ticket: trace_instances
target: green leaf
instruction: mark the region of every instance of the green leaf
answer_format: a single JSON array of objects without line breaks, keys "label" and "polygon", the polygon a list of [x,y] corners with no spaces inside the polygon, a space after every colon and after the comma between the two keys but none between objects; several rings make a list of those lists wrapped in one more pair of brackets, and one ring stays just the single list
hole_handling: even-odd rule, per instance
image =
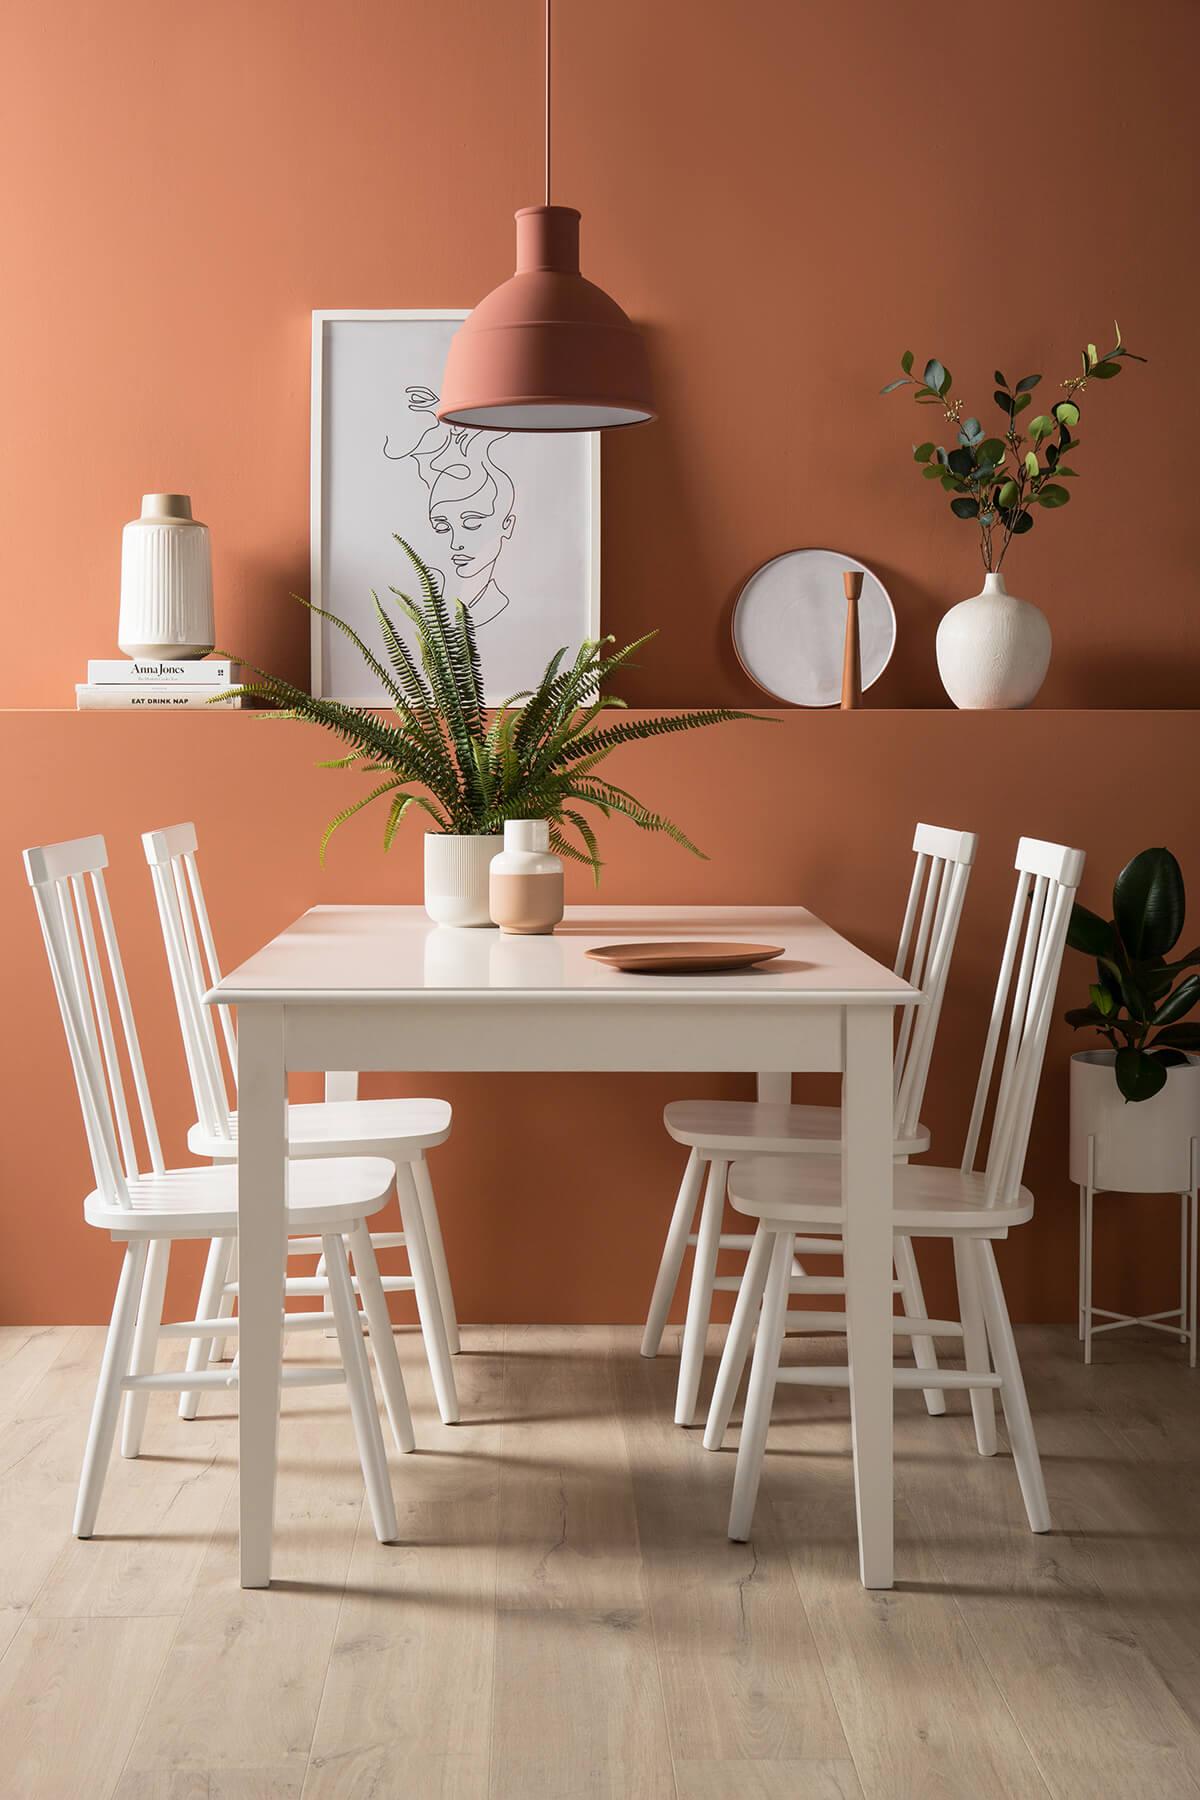
[{"label": "green leaf", "polygon": [[1200,975],[1190,975],[1180,982],[1161,1003],[1154,1016],[1154,1024],[1159,1025],[1168,1025],[1180,1019],[1200,1001]]},{"label": "green leaf", "polygon": [[1112,952],[1115,942],[1115,933],[1113,921],[1106,921],[1079,902],[1075,902],[1069,923],[1067,940],[1069,947],[1092,957],[1108,955]]},{"label": "green leaf", "polygon": [[980,509],[978,501],[967,498],[958,498],[951,501],[951,510],[958,519],[968,520],[978,516]]},{"label": "green leaf", "polygon": [[1155,1045],[1169,1045],[1185,1051],[1200,1052],[1200,1022],[1174,1024],[1156,1034]]},{"label": "green leaf", "polygon": [[880,395],[886,395],[905,385],[911,385],[906,377],[901,377],[893,380],[880,389]]},{"label": "green leaf", "polygon": [[1016,387],[1016,393],[1021,394],[1029,392],[1039,384],[1042,378],[1039,373],[1021,378]]},{"label": "green leaf", "polygon": [[1094,1004],[1086,1007],[1079,1007],[1068,1009],[1063,1015],[1064,1022],[1076,1029],[1099,1027],[1103,1022],[1102,1017]]},{"label": "green leaf", "polygon": [[963,421],[959,429],[959,439],[961,443],[970,446],[978,445],[984,436],[983,428],[978,418],[970,417]]},{"label": "green leaf", "polygon": [[1178,941],[1184,922],[1186,900],[1182,872],[1174,855],[1164,847],[1144,850],[1133,858],[1115,879],[1113,894],[1115,924],[1130,958],[1137,961],[1156,956],[1166,956]]},{"label": "green leaf", "polygon": [[910,350],[906,350],[902,355],[900,361],[900,365],[904,374],[910,376],[914,359],[914,353]]},{"label": "green leaf", "polygon": [[1018,497],[1018,488],[1016,482],[1010,479],[1001,485],[997,499],[999,505],[1003,508],[1008,508],[1014,505]]},{"label": "green leaf", "polygon": [[1096,364],[1089,370],[1089,378],[1104,380],[1110,379],[1120,374],[1121,370],[1120,363],[1116,361],[1106,360]]},{"label": "green leaf", "polygon": [[949,469],[964,479],[970,475],[974,467],[974,456],[972,450],[968,447],[959,447],[949,453],[947,460]]},{"label": "green leaf", "polygon": [[1060,425],[1071,427],[1078,423],[1080,416],[1079,408],[1072,401],[1061,401],[1054,408],[1054,417]]},{"label": "green leaf", "polygon": [[925,479],[941,480],[943,469],[941,462],[934,462],[923,467],[921,471],[922,475]]},{"label": "green leaf", "polygon": [[1013,406],[1014,416],[1018,415],[1028,408],[1031,403],[1031,395],[1027,393],[1022,395],[1016,396]]},{"label": "green leaf", "polygon": [[1029,429],[1030,436],[1036,445],[1051,435],[1055,429],[1055,420],[1047,415],[1039,415],[1030,422]]},{"label": "green leaf", "polygon": [[1109,989],[1099,984],[1090,984],[1089,991],[1092,1004],[1102,1016],[1109,1017],[1116,1009],[1117,1002]]},{"label": "green leaf", "polygon": [[1007,390],[1008,384],[1003,374],[998,370],[994,372],[994,379],[998,388]]},{"label": "green leaf", "polygon": [[1006,446],[1001,438],[993,437],[986,437],[976,447],[976,455],[979,462],[997,466],[1003,461],[1006,454]]},{"label": "green leaf", "polygon": [[1032,514],[1028,510],[1019,516],[1012,527],[1012,536],[1025,535],[1034,528],[1034,520]]},{"label": "green leaf", "polygon": [[933,456],[935,445],[930,441],[914,447],[913,454],[914,461],[921,464],[927,464]]},{"label": "green leaf", "polygon": [[929,360],[924,369],[923,378],[925,385],[938,396],[944,396],[950,385],[950,377],[943,365],[936,358]]},{"label": "green leaf", "polygon": [[1011,396],[1006,392],[997,390],[992,397],[1001,410],[1012,417],[1016,405]]},{"label": "green leaf", "polygon": [[1036,496],[1037,503],[1045,508],[1052,509],[1060,508],[1068,503],[1070,499],[1070,490],[1053,483],[1042,485]]},{"label": "green leaf", "polygon": [[1115,1071],[1118,1087],[1127,1102],[1139,1103],[1150,1099],[1162,1089],[1167,1079],[1167,1070],[1142,1050],[1127,1048],[1116,1051]]},{"label": "green leaf", "polygon": [[1186,1053],[1180,1050],[1172,1048],[1159,1048],[1156,1041],[1155,1046],[1147,1049],[1147,1054],[1162,1066],[1167,1068],[1189,1064],[1190,1058]]},{"label": "green leaf", "polygon": [[1036,478],[1039,472],[1040,467],[1036,453],[1033,451],[1028,451],[1024,458],[1024,465],[1027,472],[1031,477]]}]

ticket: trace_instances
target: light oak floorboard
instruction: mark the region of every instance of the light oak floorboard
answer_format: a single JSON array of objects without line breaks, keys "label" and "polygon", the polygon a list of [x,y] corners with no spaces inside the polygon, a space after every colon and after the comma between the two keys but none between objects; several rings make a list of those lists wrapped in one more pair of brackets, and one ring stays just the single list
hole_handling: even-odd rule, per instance
[{"label": "light oak floorboard", "polygon": [[0,1743],[3,1747],[2,1791],[8,1800],[107,1800],[114,1790],[151,1689],[170,1646],[176,1626],[174,1619],[25,1619],[0,1663]]},{"label": "light oak floorboard", "polygon": [[[0,1794],[94,1800],[561,1800],[1129,1800],[1200,1800],[1200,1383],[1170,1343],[1112,1339],[1089,1371],[1068,1328],[1020,1333],[1057,1530],[1044,1539],[1028,1534],[1007,1447],[991,1461],[976,1456],[964,1395],[949,1396],[950,1416],[930,1421],[915,1393],[897,1396],[898,1588],[870,1597],[857,1584],[846,1393],[781,1388],[752,1548],[724,1540],[733,1454],[709,1455],[670,1422],[676,1358],[639,1359],[637,1329],[469,1328],[456,1366],[465,1423],[440,1426],[416,1332],[398,1334],[420,1450],[391,1460],[403,1542],[378,1547],[366,1516],[343,1391],[291,1392],[282,1428],[277,1587],[249,1594],[237,1586],[232,1396],[207,1395],[194,1425],[176,1421],[172,1396],[152,1396],[142,1459],[114,1462],[94,1542],[75,1546],[68,1529],[102,1335],[95,1329],[0,1334],[0,1369],[12,1374],[0,1451]],[[328,1340],[306,1336],[290,1354],[333,1357]],[[821,1358],[842,1348],[817,1341],[787,1353]]]},{"label": "light oak floorboard", "polygon": [[741,1761],[676,1763],[677,1800],[862,1800],[862,1790],[851,1761]]},{"label": "light oak floorboard", "polygon": [[672,1420],[678,1363],[674,1354],[651,1360],[623,1355],[615,1363],[617,1396],[631,1470],[645,1579],[675,1760],[769,1760],[781,1763],[847,1758],[846,1742],[801,1598],[768,1509],[762,1511],[751,1544],[732,1544],[727,1537],[731,1460],[703,1450],[700,1427],[683,1432]]},{"label": "light oak floorboard", "polygon": [[407,1391],[418,1423],[418,1450],[392,1460],[401,1545],[379,1546],[365,1508],[360,1521],[314,1737],[303,1800],[352,1800],[407,1792],[447,1800],[482,1800],[488,1790],[495,1633],[500,1452],[504,1401],[503,1330],[469,1332],[454,1365],[463,1423],[447,1428],[438,1420],[421,1343],[411,1332],[398,1338]]},{"label": "light oak floorboard", "polygon": [[676,1793],[655,1644],[644,1583],[630,1470],[617,1405],[611,1351],[618,1342],[626,1355],[634,1348],[629,1333],[555,1331],[549,1328],[508,1328],[499,1523],[499,1588],[490,1793],[498,1800],[527,1800],[530,1795],[553,1795],[558,1800],[674,1800]]}]

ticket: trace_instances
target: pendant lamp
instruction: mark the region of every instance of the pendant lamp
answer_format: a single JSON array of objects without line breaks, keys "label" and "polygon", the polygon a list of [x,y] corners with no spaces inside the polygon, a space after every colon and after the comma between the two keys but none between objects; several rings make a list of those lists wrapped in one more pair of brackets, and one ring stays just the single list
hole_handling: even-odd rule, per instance
[{"label": "pendant lamp", "polygon": [[477,305],[453,338],[444,373],[438,417],[445,422],[488,429],[533,432],[583,432],[641,423],[655,418],[647,358],[642,338],[619,305],[579,272],[579,211],[551,204],[551,0],[545,0],[545,203],[517,210],[516,272]]}]

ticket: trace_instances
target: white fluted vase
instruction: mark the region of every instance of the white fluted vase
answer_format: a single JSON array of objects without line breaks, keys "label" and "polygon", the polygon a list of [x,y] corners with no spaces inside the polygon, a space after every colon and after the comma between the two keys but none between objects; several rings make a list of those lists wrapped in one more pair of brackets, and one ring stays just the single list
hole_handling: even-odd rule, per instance
[{"label": "white fluted vase", "polygon": [[1036,696],[1048,671],[1052,644],[1050,626],[1044,614],[1036,606],[1008,592],[1002,574],[988,573],[981,593],[954,606],[941,619],[936,638],[937,663],[942,683],[951,700],[960,709],[1012,709],[1028,707]]},{"label": "white fluted vase", "polygon": [[424,900],[426,913],[439,924],[463,927],[484,927],[492,924],[489,902],[489,872],[492,859],[503,849],[503,836],[462,836],[429,832],[425,835]]},{"label": "white fluted vase", "polygon": [[209,527],[192,518],[190,497],[176,494],[144,494],[140,517],[123,527],[118,644],[129,657],[154,657],[187,660],[207,656],[215,645]]}]

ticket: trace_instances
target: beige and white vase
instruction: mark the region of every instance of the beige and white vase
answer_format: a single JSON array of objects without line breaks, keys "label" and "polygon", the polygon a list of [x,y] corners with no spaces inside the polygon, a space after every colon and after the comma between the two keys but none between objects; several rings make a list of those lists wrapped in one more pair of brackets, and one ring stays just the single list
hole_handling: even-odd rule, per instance
[{"label": "beige and white vase", "polygon": [[143,496],[140,517],[124,526],[122,542],[121,588],[118,633],[119,648],[128,656],[189,660],[201,658],[212,652],[215,643],[209,527],[192,518],[190,497],[177,494],[148,494]]},{"label": "beige and white vase", "polygon": [[462,927],[486,927],[492,924],[489,906],[489,870],[492,859],[504,845],[502,836],[462,836],[429,832],[424,839],[424,904],[427,915],[439,924]]},{"label": "beige and white vase", "polygon": [[957,708],[968,710],[1017,709],[1029,706],[1037,694],[1048,670],[1052,644],[1050,625],[1038,607],[1008,592],[1003,575],[988,572],[982,592],[957,604],[944,615],[937,631],[936,648],[939,673],[946,692]]}]

